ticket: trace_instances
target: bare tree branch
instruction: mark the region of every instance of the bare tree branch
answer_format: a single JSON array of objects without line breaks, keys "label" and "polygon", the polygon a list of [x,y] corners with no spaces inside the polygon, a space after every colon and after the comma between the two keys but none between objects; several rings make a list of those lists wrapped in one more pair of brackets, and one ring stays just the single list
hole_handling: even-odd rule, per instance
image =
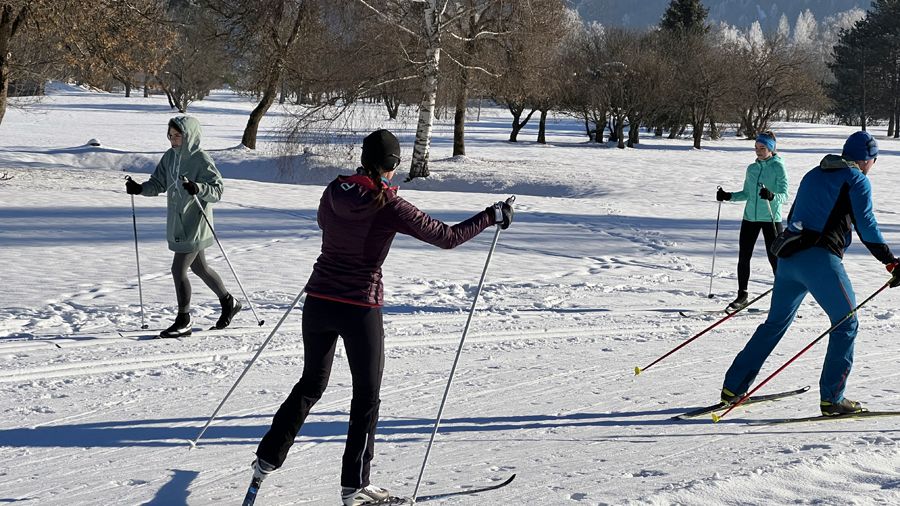
[{"label": "bare tree branch", "polygon": [[404,32],[415,37],[420,37],[420,35],[405,27],[398,22],[394,19],[380,11],[371,5],[365,0],[356,0],[360,3],[373,12]]},{"label": "bare tree branch", "polygon": [[497,32],[483,31],[471,37],[463,37],[452,32],[449,33],[450,36],[461,41],[468,42],[474,42],[481,38],[496,38],[507,35],[511,32]]},{"label": "bare tree branch", "polygon": [[455,58],[445,49],[443,54],[455,63],[460,67],[464,69],[480,71],[492,77],[499,78],[503,74],[493,73],[486,69],[482,67],[478,66],[465,65]]}]

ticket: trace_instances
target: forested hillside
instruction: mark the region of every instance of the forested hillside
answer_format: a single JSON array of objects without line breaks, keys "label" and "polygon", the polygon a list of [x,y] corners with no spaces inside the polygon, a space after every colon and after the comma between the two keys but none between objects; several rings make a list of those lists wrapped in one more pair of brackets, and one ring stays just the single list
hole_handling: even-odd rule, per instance
[{"label": "forested hillside", "polygon": [[[758,20],[764,29],[776,29],[782,14],[793,24],[800,13],[808,9],[812,12],[816,19],[823,19],[834,14],[856,8],[867,9],[872,4],[869,0],[705,0],[702,2],[709,10],[709,20],[715,22],[724,21],[735,26],[746,27]],[[622,25],[630,27],[642,28],[658,23],[668,3],[668,0],[646,0],[639,2],[627,0],[572,0],[581,15],[586,20],[597,21],[607,25]]]}]

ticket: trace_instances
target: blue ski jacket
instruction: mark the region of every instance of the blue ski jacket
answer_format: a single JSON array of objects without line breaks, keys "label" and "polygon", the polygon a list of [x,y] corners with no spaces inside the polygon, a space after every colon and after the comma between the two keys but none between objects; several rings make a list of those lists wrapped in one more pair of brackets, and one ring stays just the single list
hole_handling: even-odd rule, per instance
[{"label": "blue ski jacket", "polygon": [[881,234],[873,212],[872,193],[869,180],[855,164],[836,155],[827,155],[816,168],[809,171],[802,179],[793,205],[788,216],[788,230],[803,233],[802,243],[807,247],[822,247],[841,258],[852,241],[851,229],[855,228],[862,242],[879,261],[888,265],[896,260]]}]

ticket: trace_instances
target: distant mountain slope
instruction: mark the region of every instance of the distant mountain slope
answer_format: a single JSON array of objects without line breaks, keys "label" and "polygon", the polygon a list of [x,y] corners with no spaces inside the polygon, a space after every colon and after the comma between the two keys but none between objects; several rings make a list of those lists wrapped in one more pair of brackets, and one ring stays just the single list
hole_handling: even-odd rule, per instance
[{"label": "distant mountain slope", "polygon": [[[764,29],[775,29],[782,14],[786,15],[792,26],[801,12],[808,8],[820,22],[828,16],[855,8],[868,9],[871,5],[871,0],[703,0],[703,4],[709,9],[709,19],[714,22],[723,21],[739,27],[746,27],[758,19]],[[642,0],[638,2],[631,0],[571,0],[583,19],[609,25],[618,25],[641,28],[657,24],[670,0]]]}]

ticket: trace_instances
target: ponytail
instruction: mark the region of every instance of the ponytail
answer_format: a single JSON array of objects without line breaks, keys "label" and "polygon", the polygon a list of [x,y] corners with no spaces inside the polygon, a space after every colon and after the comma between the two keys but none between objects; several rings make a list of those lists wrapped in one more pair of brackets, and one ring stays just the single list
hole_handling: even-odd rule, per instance
[{"label": "ponytail", "polygon": [[382,174],[377,168],[373,168],[367,164],[362,166],[366,174],[372,181],[374,185],[374,201],[377,208],[382,208],[387,202],[387,194],[385,190],[385,185],[382,179]]}]

